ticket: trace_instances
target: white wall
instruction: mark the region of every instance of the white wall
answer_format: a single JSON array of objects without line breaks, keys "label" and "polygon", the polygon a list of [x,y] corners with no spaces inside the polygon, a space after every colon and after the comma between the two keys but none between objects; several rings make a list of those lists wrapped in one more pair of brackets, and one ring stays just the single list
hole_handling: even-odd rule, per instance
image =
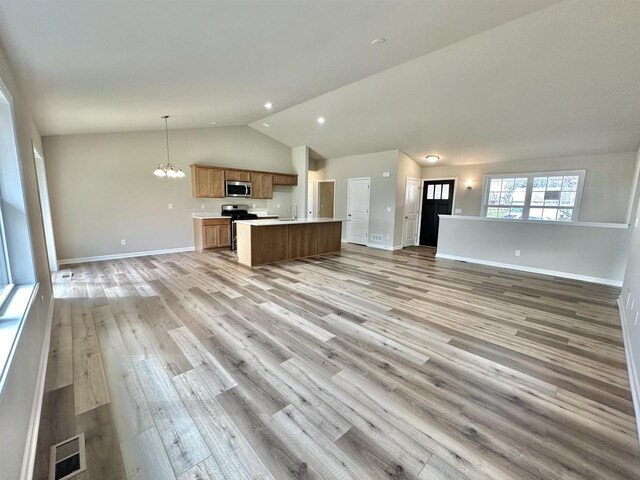
[{"label": "white wall", "polygon": [[[58,259],[65,259],[194,246],[192,211],[219,212],[223,203],[247,204],[268,208],[271,214],[286,215],[286,209],[291,202],[291,187],[275,186],[273,200],[235,199],[192,199],[190,164],[199,163],[289,173],[293,173],[290,148],[248,127],[214,127],[200,129],[170,130],[171,160],[184,169],[186,178],[171,181],[151,174],[158,164],[166,159],[164,131],[137,132],[46,137],[43,141]],[[126,239],[127,245],[121,246],[121,239]]]},{"label": "white wall", "polygon": [[[369,240],[369,244],[387,248],[393,248],[396,195],[396,171],[398,156],[398,150],[390,151],[321,160],[317,160],[317,179],[335,179],[335,216],[339,218],[347,218],[347,182],[349,178],[371,177],[370,201],[369,238],[374,234],[383,234],[383,239],[380,243]],[[343,225],[343,239],[346,238],[346,225]],[[391,172],[390,177],[383,177],[383,172]]]},{"label": "white wall", "polygon": [[[624,152],[619,153],[502,162],[498,163],[454,166],[431,166],[423,168],[422,173],[423,178],[435,178],[458,177],[456,200],[456,209],[462,209],[462,215],[476,216],[481,214],[483,178],[488,174],[511,173],[522,173],[542,171],[587,169],[579,220],[586,222],[601,222],[626,223],[629,197],[633,187],[636,152]],[[466,180],[471,178],[474,182],[472,191],[466,190]]]},{"label": "white wall", "polygon": [[[16,479],[20,477],[26,443],[29,439],[29,429],[32,423],[32,410],[40,372],[39,368],[43,350],[43,343],[50,333],[47,327],[48,312],[52,295],[36,179],[35,166],[33,158],[33,146],[41,151],[41,138],[22,97],[4,52],[0,49],[0,75],[13,97],[18,148],[26,208],[19,212],[28,221],[39,289],[38,297],[27,314],[3,388],[0,394],[0,425],[4,441],[0,453],[0,479]],[[18,205],[14,206],[19,209],[24,207]]]}]

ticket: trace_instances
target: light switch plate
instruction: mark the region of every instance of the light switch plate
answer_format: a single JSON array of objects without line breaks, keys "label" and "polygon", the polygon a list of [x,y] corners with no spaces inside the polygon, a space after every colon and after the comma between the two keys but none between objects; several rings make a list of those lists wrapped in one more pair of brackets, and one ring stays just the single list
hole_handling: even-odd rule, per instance
[{"label": "light switch plate", "polygon": [[392,210],[391,207],[386,207],[386,211],[389,212],[393,211]]},{"label": "light switch plate", "polygon": [[462,209],[455,209],[455,214],[460,214],[462,213]]}]

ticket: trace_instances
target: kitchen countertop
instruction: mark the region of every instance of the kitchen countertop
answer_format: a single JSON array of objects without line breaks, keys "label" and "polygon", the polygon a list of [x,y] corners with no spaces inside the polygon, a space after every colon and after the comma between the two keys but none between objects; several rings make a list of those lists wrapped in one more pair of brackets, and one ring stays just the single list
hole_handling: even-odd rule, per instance
[{"label": "kitchen countertop", "polygon": [[310,219],[306,218],[301,218],[294,220],[289,219],[275,220],[264,219],[250,220],[239,220],[235,223],[257,226],[291,225],[296,224],[330,223],[333,222],[342,222],[347,221],[346,219],[327,217],[321,218],[314,218]]},{"label": "kitchen countertop", "polygon": [[[193,212],[192,214],[193,218],[206,219],[226,219],[231,218],[228,216],[223,216],[219,214],[202,212]],[[270,219],[276,219],[279,217],[276,215],[267,215],[257,214],[259,218]]]}]

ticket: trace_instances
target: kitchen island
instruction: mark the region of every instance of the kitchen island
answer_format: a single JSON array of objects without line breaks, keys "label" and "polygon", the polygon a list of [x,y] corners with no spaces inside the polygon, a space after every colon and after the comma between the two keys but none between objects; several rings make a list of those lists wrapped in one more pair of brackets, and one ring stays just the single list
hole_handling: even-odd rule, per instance
[{"label": "kitchen island", "polygon": [[252,220],[236,220],[238,263],[251,267],[293,259],[341,251],[342,219],[332,218],[308,219]]}]

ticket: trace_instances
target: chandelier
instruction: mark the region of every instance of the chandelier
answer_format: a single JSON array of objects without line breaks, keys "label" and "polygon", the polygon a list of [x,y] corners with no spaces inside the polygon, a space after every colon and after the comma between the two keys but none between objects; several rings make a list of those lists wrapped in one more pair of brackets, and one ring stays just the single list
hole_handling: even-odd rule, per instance
[{"label": "chandelier", "polygon": [[167,153],[167,159],[166,164],[160,163],[157,168],[153,173],[159,177],[164,177],[169,179],[180,178],[185,177],[185,173],[176,165],[174,165],[170,162],[169,147],[168,122],[169,115],[165,115],[160,118],[163,118],[165,122],[166,145]]}]

